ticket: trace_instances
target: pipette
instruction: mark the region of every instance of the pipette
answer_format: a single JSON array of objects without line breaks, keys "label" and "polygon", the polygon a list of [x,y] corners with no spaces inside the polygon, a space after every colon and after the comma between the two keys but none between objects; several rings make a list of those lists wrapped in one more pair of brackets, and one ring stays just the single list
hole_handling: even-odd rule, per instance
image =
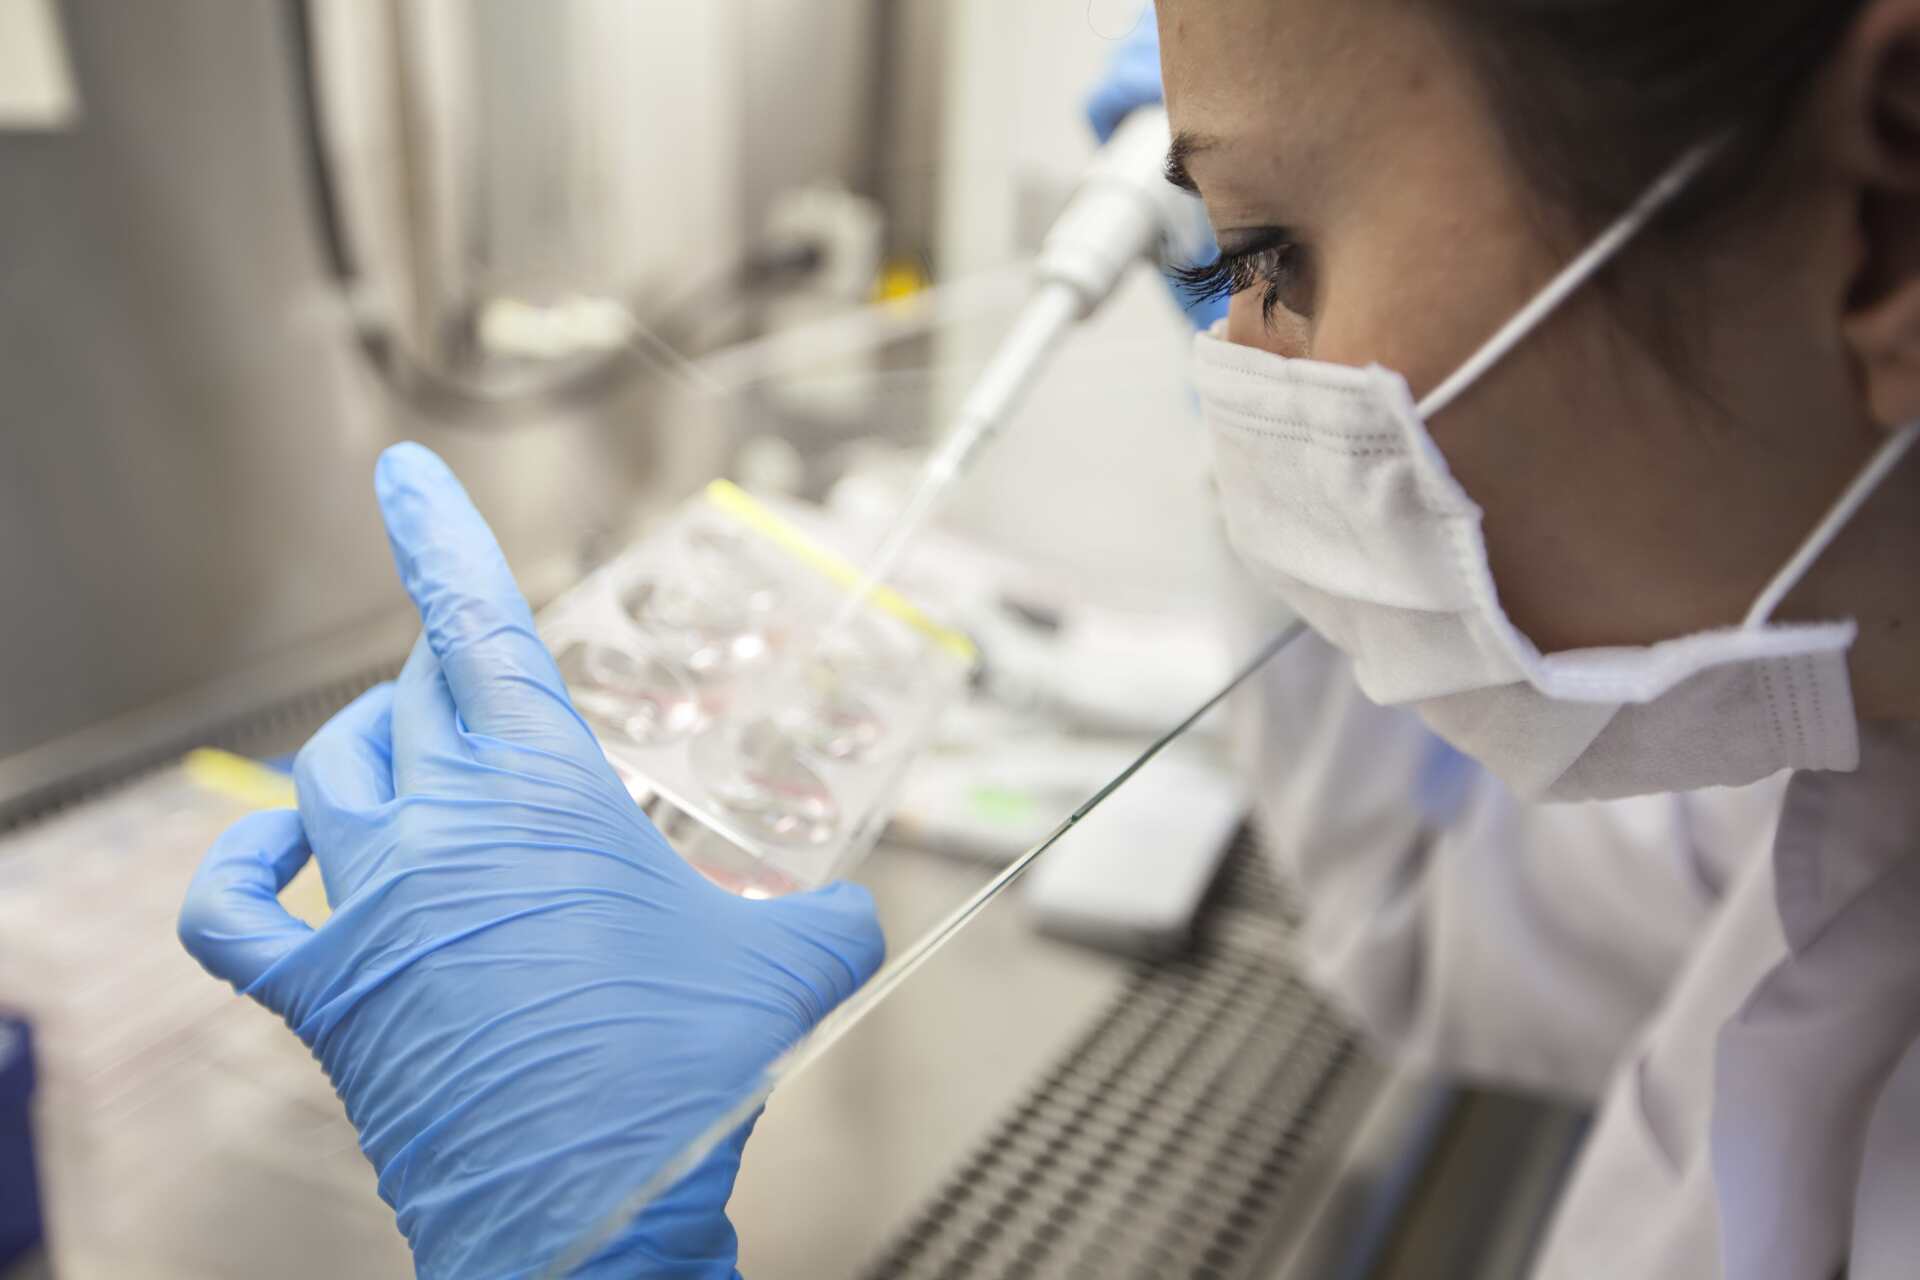
[{"label": "pipette", "polygon": [[1194,261],[1210,242],[1204,211],[1198,200],[1166,181],[1164,168],[1171,133],[1164,109],[1142,108],[1129,116],[1095,157],[1076,192],[1047,235],[1035,264],[1035,288],[1013,325],[959,407],[952,426],[926,462],[905,505],[828,628],[828,635],[840,630],[862,606],[867,594],[889,578],[909,543],[950,488],[1001,430],[1067,334],[1108,300],[1130,267],[1146,258]]}]

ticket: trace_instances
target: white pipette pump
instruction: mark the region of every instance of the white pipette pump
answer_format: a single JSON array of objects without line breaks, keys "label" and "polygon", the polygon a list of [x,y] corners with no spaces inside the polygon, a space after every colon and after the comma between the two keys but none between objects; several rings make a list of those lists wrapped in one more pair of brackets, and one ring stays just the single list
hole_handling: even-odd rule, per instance
[{"label": "white pipette pump", "polygon": [[861,585],[854,590],[836,624],[855,611],[872,587],[887,578],[906,545],[941,496],[999,431],[1067,333],[1106,302],[1131,267],[1146,258],[1191,263],[1211,241],[1201,202],[1165,180],[1164,164],[1171,139],[1168,119],[1163,107],[1140,108],[1127,117],[1092,161],[1077,190],[1048,233],[1036,261],[1034,291],[958,409],[954,423],[927,462],[902,513],[875,554]]},{"label": "white pipette pump", "polygon": [[1198,200],[1165,180],[1164,167],[1170,139],[1167,114],[1154,106],[1130,113],[1095,157],[1075,193],[1046,236],[1036,262],[1034,293],[960,408],[954,425],[929,464],[955,476],[962,472],[974,453],[995,435],[1064,334],[1106,302],[1130,267],[1149,257],[1191,262],[1208,242],[1205,214]]}]

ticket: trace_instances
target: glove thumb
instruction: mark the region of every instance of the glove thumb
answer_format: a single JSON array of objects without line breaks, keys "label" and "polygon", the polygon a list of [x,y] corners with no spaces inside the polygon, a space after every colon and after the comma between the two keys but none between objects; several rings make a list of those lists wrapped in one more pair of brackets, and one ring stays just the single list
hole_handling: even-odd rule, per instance
[{"label": "glove thumb", "polygon": [[310,928],[290,915],[276,897],[311,855],[299,815],[290,809],[251,814],[228,829],[206,854],[190,885],[178,920],[178,935],[185,948],[209,973],[244,993],[266,970],[313,934]]}]

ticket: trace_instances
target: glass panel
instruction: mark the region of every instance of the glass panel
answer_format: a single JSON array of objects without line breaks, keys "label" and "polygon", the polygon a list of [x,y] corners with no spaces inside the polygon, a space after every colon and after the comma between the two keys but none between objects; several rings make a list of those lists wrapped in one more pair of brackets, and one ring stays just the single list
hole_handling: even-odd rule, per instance
[{"label": "glass panel", "polygon": [[[1303,632],[1296,623],[1267,645],[1249,666],[1068,815],[1048,838],[1031,848],[927,928],[881,972],[784,1057],[769,1064],[759,1083],[709,1120],[707,1126],[638,1186],[602,1224],[557,1260],[552,1274],[565,1275],[592,1257],[760,1110],[778,1087],[803,1079],[808,1071],[824,1061],[868,1019],[898,1004],[907,1004],[920,1017],[935,1016],[952,1025],[961,1021],[940,1007],[918,1004],[930,998],[925,992],[908,1002],[892,999],[950,944],[957,944],[1030,867],[1073,834],[1081,821],[1095,819],[1104,803],[1137,775],[1153,769],[1162,752],[1171,748],[1209,712]],[[1098,901],[1099,893],[1085,890],[1107,878],[1139,873],[1126,859],[1138,846],[1125,840],[1100,852],[1091,867],[1084,867],[1074,876],[1083,897]],[[1214,839],[1222,851],[1240,821],[1238,806],[1223,808]],[[986,1018],[981,1027],[1003,1045],[1007,1029],[998,1019]],[[1129,921],[1118,919],[1106,923],[1117,935]],[[1204,881],[1195,881],[1192,905],[1197,906]],[[1184,792],[1192,781],[1190,774],[1174,786]]]},{"label": "glass panel", "polygon": [[[590,1255],[781,1086],[782,1099],[751,1142],[735,1209],[748,1258],[783,1253],[768,1274],[842,1274],[860,1245],[877,1248],[876,1224],[927,1190],[920,1161],[903,1157],[915,1125],[986,1124],[953,1066],[1008,1054],[1045,1059],[1077,1025],[1079,978],[1062,978],[1049,1012],[1055,966],[1113,977],[1124,970],[1093,952],[1065,952],[1034,935],[1036,913],[1050,930],[1098,942],[1143,941],[1130,905],[1064,881],[1032,912],[987,905],[1010,881],[1006,864],[1041,841],[1233,676],[1202,468],[1175,342],[1086,341],[1065,351],[1006,433],[894,576],[901,591],[980,642],[985,673],[908,770],[884,837],[852,877],[874,889],[889,943],[890,966],[727,1112],[713,1115],[675,1161],[638,1174],[621,1211],[556,1262],[556,1275]],[[821,403],[837,393],[888,403],[904,438],[925,442],[977,364],[933,369],[788,377],[764,396],[767,404]],[[847,446],[856,460],[829,493],[829,518],[879,544],[891,512],[911,488],[920,451],[869,438]],[[1143,787],[1142,803],[1200,830],[1202,802],[1167,801],[1227,776],[1222,720],[1213,717],[1161,767],[1158,801]],[[785,765],[832,756],[822,743],[784,740],[764,778],[786,778]],[[859,708],[816,723],[861,736]],[[950,929],[954,949],[905,981]],[[1238,799],[1224,800],[1221,845],[1239,819]],[[806,1186],[780,1184],[802,1159],[813,1176]],[[792,1263],[799,1240],[809,1241],[811,1272]],[[905,1160],[915,1175],[896,1182],[885,1173]],[[1128,867],[1104,867],[1108,884],[1125,879]]]}]

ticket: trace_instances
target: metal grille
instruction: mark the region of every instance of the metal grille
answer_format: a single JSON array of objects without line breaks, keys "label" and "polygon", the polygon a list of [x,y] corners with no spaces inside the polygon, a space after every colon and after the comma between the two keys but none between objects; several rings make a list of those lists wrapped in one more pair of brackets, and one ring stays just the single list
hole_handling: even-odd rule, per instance
[{"label": "metal grille", "polygon": [[1249,1275],[1269,1257],[1302,1161],[1333,1134],[1348,1132],[1379,1086],[1379,1074],[1350,1029],[1303,985],[1286,956],[1290,911],[1259,850],[1246,838],[1229,862],[1193,952],[1174,962],[1142,966],[1093,1028],[1000,1124],[867,1272],[874,1280],[1051,1277],[1223,1280]]},{"label": "metal grille", "polygon": [[172,762],[196,747],[210,746],[264,758],[293,751],[339,709],[376,683],[397,676],[399,663],[383,664],[229,719],[211,721],[168,740],[107,759],[87,769],[14,796],[0,796],[0,833],[30,825],[118,788]]},{"label": "metal grille", "polygon": [[245,754],[268,757],[294,751],[338,711],[375,684],[398,677],[400,665],[397,661],[376,666],[269,706],[246,718],[217,726],[205,744]]},{"label": "metal grille", "polygon": [[1245,914],[1286,926],[1288,934],[1300,919],[1297,905],[1275,870],[1275,859],[1254,827],[1249,824],[1242,828],[1207,896],[1201,915],[1202,922],[1215,922],[1226,915]]}]

